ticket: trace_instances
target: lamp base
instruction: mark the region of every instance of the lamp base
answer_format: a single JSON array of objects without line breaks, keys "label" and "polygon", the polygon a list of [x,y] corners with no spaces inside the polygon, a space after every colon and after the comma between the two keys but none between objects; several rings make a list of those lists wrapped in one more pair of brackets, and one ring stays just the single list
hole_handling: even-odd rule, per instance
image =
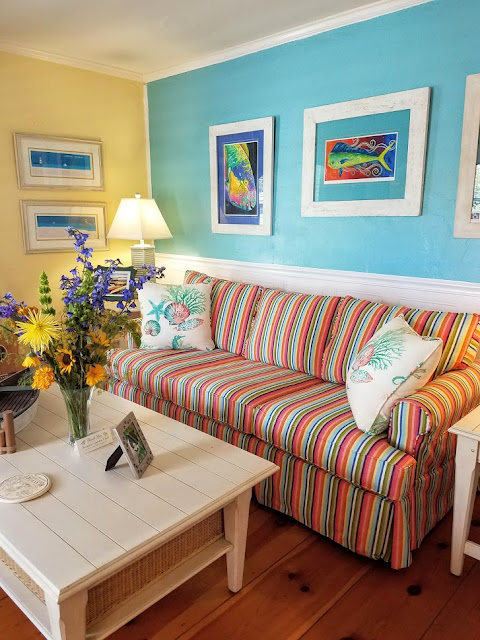
[{"label": "lamp base", "polygon": [[154,245],[142,244],[130,246],[131,251],[131,255],[132,265],[135,269],[137,273],[144,273],[146,270],[141,268],[145,265],[148,267],[151,265],[155,265],[155,249]]}]

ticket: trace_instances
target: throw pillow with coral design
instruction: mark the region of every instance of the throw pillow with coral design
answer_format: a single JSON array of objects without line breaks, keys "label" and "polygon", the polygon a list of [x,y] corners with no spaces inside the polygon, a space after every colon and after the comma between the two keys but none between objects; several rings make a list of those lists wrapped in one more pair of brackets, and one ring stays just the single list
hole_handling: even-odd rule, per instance
[{"label": "throw pillow with coral design", "polygon": [[148,283],[138,293],[138,297],[142,319],[142,340],[140,348],[156,350],[174,349],[179,350],[213,350],[215,346],[211,336],[210,309],[211,283],[206,283],[175,285],[168,285]]}]

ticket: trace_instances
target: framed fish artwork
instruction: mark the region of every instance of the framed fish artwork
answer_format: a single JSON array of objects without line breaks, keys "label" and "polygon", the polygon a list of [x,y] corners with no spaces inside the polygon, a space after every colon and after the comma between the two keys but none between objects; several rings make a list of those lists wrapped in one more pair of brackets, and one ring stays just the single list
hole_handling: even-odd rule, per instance
[{"label": "framed fish artwork", "polygon": [[466,86],[463,127],[456,208],[454,230],[454,237],[461,238],[480,238],[480,73],[467,76]]},{"label": "framed fish artwork", "polygon": [[14,137],[18,185],[20,189],[94,190],[104,190],[103,168],[102,161],[102,142],[98,140],[85,140],[32,134],[14,133]]},{"label": "framed fish artwork", "polygon": [[209,128],[211,202],[211,223],[213,233],[260,235],[271,235],[272,231],[273,150],[273,117],[257,119],[213,126]]},{"label": "framed fish artwork", "polygon": [[304,113],[303,164],[302,177],[302,216],[421,216],[429,110],[430,88],[417,89],[306,109]]}]

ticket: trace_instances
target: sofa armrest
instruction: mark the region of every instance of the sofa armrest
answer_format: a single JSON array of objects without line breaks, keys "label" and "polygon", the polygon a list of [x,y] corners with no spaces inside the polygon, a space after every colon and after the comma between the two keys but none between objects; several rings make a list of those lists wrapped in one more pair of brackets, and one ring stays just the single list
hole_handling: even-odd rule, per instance
[{"label": "sofa armrest", "polygon": [[418,392],[398,402],[392,410],[387,439],[391,445],[415,457],[424,436],[430,432],[433,438],[440,437],[449,427],[480,404],[480,362],[476,362],[464,369],[443,374],[426,385]]}]

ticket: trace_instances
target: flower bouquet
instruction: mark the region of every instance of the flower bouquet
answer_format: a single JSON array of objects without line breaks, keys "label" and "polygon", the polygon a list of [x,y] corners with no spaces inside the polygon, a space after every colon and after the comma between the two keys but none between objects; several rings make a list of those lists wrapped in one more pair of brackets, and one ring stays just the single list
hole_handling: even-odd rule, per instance
[{"label": "flower bouquet", "polygon": [[51,290],[47,276],[44,271],[40,276],[39,297],[39,308],[17,302],[9,292],[0,299],[0,312],[1,330],[15,335],[20,343],[27,346],[30,352],[23,362],[23,366],[29,368],[31,372],[29,381],[32,387],[38,389],[48,389],[55,380],[58,384],[66,404],[69,426],[69,440],[71,444],[90,433],[89,412],[92,393],[95,386],[100,386],[107,378],[107,353],[119,336],[130,333],[136,345],[140,344],[141,337],[138,322],[130,317],[131,310],[135,309],[134,289],[141,289],[146,281],[163,277],[164,267],[144,267],[144,273],[134,280],[132,290],[125,289],[115,309],[107,309],[105,305],[111,283],[121,262],[117,259],[105,260],[106,267],[94,268],[91,261],[93,249],[86,247],[88,235],[68,226],[67,232],[72,237],[77,254],[76,261],[78,265],[71,269],[68,276],[61,276],[60,288],[63,292],[63,309],[58,315],[52,306]]}]

